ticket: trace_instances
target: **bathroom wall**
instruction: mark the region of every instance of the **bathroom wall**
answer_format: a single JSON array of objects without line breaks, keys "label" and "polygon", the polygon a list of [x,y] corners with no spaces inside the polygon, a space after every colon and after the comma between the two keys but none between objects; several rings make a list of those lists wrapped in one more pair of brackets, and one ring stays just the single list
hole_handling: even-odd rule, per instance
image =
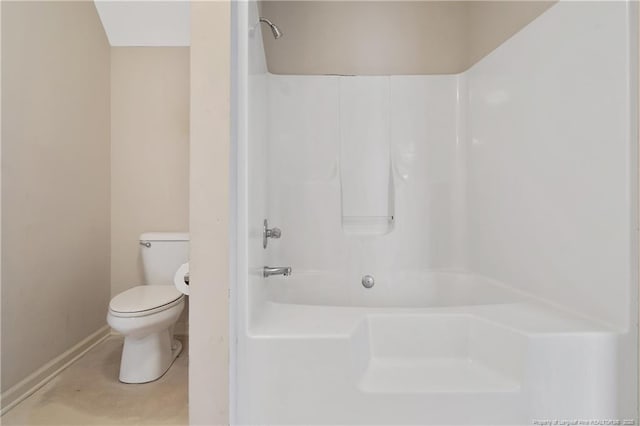
[{"label": "bathroom wall", "polygon": [[264,38],[265,47],[269,71],[275,74],[335,74],[358,75],[424,74],[454,73],[464,68],[466,63],[465,47],[466,41],[466,5],[462,2],[433,1],[401,2],[378,1],[372,2],[344,1],[263,1],[261,15],[269,18],[282,29],[284,36],[277,40],[270,36]]},{"label": "bathroom wall", "polygon": [[229,235],[230,206],[229,201],[230,172],[229,168],[231,147],[230,141],[231,41],[231,6],[229,1],[193,2],[191,6],[190,103],[190,192],[189,207],[191,240],[190,249],[190,321],[189,390],[190,399],[189,410],[190,424],[198,425],[229,424],[229,313],[230,265],[229,248],[233,243]]},{"label": "bathroom wall", "polygon": [[109,242],[110,238],[109,97],[109,46],[93,4],[89,2],[10,2],[2,2],[2,343],[2,393],[6,391],[50,361],[106,325],[105,316],[110,297]]},{"label": "bathroom wall", "polygon": [[[111,47],[111,296],[144,282],[139,242],[140,233],[151,231],[189,231],[189,47]],[[186,310],[178,324],[177,332],[186,333],[185,321],[189,314]]]},{"label": "bathroom wall", "polygon": [[[0,82],[2,81],[2,8],[0,4]],[[0,241],[2,240],[2,174],[0,171]],[[1,168],[2,150],[2,103],[0,100],[0,166]],[[0,296],[1,296],[2,282],[2,245],[0,242]],[[1,333],[2,321],[2,305],[0,301],[0,331]],[[2,352],[0,349],[0,377],[2,377]],[[2,84],[0,83],[0,99],[2,99]],[[0,384],[0,396],[2,390]]]},{"label": "bathroom wall", "polygon": [[479,63],[468,72],[470,120],[468,124],[469,269],[623,329],[629,328],[630,305],[633,301],[631,272],[638,264],[631,245],[633,204],[638,194],[631,193],[633,149],[637,141],[631,139],[631,90],[629,58],[638,58],[629,43],[625,2],[568,2],[557,4]]},{"label": "bathroom wall", "polygon": [[269,71],[275,74],[293,74],[392,75],[415,74],[454,74],[464,71],[546,10],[555,1],[285,1],[261,1],[261,14],[276,23],[285,35],[281,38],[265,37],[264,41]]},{"label": "bathroom wall", "polygon": [[[318,292],[320,298],[331,297],[331,288],[343,289],[353,284],[353,291],[361,291],[360,279],[365,273],[375,276],[379,285],[392,285],[400,281],[417,280],[427,270],[456,270],[462,267],[462,248],[459,237],[461,218],[461,182],[457,175],[459,152],[458,76],[402,76],[378,77],[295,76],[270,76],[269,88],[269,220],[282,229],[282,239],[271,241],[267,251],[269,263],[276,265],[290,265],[297,276],[322,276],[326,292]],[[354,235],[346,231],[342,216],[347,198],[358,194],[345,194],[345,169],[362,166],[362,157],[343,158],[341,147],[370,143],[381,132],[390,149],[383,159],[372,158],[364,164],[364,172],[357,185],[364,188],[379,175],[388,173],[392,188],[389,203],[395,207],[392,231],[384,235]],[[368,121],[363,133],[357,120],[346,117],[343,102],[350,97],[362,97],[381,86],[386,92],[370,108],[387,111],[375,120]],[[345,83],[359,82],[357,92],[345,91]],[[266,286],[287,285],[286,280],[267,280]],[[378,196],[386,197],[389,187],[380,184]],[[379,130],[378,121],[388,122],[388,130]]]}]

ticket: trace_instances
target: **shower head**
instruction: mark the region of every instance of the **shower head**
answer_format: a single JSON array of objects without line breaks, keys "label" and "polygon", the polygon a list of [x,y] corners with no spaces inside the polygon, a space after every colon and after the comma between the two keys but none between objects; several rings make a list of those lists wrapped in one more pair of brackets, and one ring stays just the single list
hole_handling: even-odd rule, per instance
[{"label": "shower head", "polygon": [[266,23],[270,28],[275,39],[279,38],[283,35],[279,28],[268,19],[266,18],[260,17],[259,21],[262,23]]}]

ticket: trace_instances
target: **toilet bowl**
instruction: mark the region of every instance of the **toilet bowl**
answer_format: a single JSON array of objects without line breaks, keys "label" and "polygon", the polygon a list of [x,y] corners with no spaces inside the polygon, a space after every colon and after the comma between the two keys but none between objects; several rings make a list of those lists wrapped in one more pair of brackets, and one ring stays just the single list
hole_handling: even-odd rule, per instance
[{"label": "toilet bowl", "polygon": [[182,344],[173,338],[173,327],[180,315],[184,307],[184,295],[171,286],[157,285],[146,285],[134,287],[118,295],[111,300],[107,317],[108,324],[117,332],[124,335],[124,342],[120,369],[119,380],[125,383],[144,383],[156,380],[165,373],[182,350]]}]

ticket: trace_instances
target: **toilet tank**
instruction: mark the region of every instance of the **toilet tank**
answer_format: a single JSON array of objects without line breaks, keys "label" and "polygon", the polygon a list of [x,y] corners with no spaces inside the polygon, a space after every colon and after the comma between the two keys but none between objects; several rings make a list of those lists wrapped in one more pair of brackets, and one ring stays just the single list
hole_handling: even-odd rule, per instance
[{"label": "toilet tank", "polygon": [[180,232],[147,232],[140,235],[140,246],[145,277],[145,284],[152,285],[173,285],[174,274],[181,264],[188,262],[189,241],[189,237],[188,233]]}]

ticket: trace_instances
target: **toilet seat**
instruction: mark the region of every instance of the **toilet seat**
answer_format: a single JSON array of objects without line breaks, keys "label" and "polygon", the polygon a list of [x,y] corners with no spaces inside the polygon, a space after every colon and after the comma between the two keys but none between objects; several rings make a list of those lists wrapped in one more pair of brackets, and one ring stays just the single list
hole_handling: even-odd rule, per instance
[{"label": "toilet seat", "polygon": [[109,312],[113,315],[119,317],[140,317],[149,315],[166,310],[182,302],[185,296],[173,286],[165,285],[145,285],[133,287],[119,294],[112,299],[109,306]]}]

